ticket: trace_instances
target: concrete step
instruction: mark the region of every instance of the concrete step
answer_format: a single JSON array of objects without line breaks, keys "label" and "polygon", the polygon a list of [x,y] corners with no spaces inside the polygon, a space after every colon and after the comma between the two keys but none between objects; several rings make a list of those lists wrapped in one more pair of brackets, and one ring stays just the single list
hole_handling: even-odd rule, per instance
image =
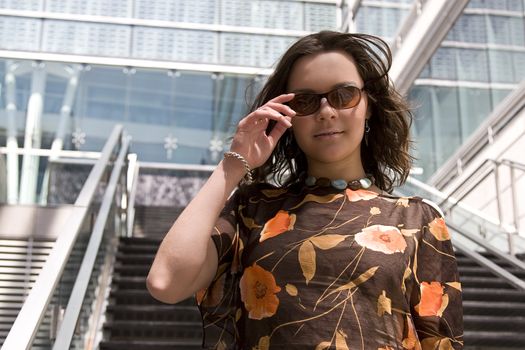
[{"label": "concrete step", "polygon": [[123,306],[109,305],[106,311],[107,317],[115,321],[121,320],[134,321],[160,321],[183,322],[201,322],[201,318],[200,313],[197,307],[193,305],[182,305],[178,304],[172,305],[165,304],[163,305],[127,305]]},{"label": "concrete step", "polygon": [[198,341],[202,339],[202,322],[183,322],[161,321],[134,321],[107,321],[104,325],[104,330],[111,333],[111,340],[138,339],[136,340],[155,339],[159,339],[176,341],[180,341],[181,339]]}]

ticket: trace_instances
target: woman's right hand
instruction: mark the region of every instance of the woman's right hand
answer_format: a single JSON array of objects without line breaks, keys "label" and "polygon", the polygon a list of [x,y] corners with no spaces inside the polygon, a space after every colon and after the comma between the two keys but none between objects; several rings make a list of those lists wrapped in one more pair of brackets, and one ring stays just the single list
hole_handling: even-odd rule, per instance
[{"label": "woman's right hand", "polygon": [[[279,95],[243,118],[239,123],[231,145],[230,150],[243,156],[246,160],[251,168],[254,169],[264,164],[269,157],[276,146],[278,141],[288,128],[292,127],[291,119],[296,113],[288,106],[284,104],[294,98],[294,93]],[[268,135],[265,133],[270,120],[276,121],[276,123]]]}]

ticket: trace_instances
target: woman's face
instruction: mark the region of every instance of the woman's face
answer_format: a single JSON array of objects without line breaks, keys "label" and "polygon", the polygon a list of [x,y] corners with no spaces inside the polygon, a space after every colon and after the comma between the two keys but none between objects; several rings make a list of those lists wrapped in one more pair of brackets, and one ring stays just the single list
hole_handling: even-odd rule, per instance
[{"label": "woman's face", "polygon": [[[366,93],[362,92],[360,101],[355,107],[348,109],[337,109],[333,107],[323,97],[319,110],[309,115],[292,117],[292,125],[294,136],[299,146],[307,157],[310,175],[318,176],[323,174],[322,170],[332,165],[341,170],[352,169],[354,174],[357,169],[364,175],[360,154],[360,147],[364,132],[365,120],[368,116],[367,107],[368,103]],[[364,83],[357,70],[355,62],[352,57],[342,51],[331,51],[305,56],[296,61],[292,69],[288,83],[288,91],[297,93],[304,92],[325,93],[343,84],[354,85],[361,89]]]}]

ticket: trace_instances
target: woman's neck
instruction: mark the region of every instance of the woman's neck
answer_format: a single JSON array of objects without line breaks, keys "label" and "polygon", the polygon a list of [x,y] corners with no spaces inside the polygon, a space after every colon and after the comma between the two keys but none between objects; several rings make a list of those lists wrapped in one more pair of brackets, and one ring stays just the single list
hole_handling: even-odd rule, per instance
[{"label": "woman's neck", "polygon": [[315,162],[309,162],[308,175],[318,178],[324,177],[332,180],[341,179],[346,181],[350,181],[360,179],[366,177],[366,174],[362,165],[363,164],[353,165],[355,166],[344,164],[326,164]]}]

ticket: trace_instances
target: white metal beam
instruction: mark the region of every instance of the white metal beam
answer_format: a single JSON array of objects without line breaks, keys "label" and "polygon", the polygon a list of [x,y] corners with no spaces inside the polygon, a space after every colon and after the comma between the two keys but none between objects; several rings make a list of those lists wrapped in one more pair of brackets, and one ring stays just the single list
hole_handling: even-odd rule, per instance
[{"label": "white metal beam", "polygon": [[389,74],[398,91],[405,94],[418,76],[426,64],[440,45],[452,26],[463,11],[469,0],[416,0],[395,38],[396,47],[393,48],[393,63]]},{"label": "white metal beam", "polygon": [[65,54],[4,50],[0,50],[0,58],[43,61],[74,63],[124,67],[159,69],[205,72],[216,73],[226,73],[248,75],[270,75],[274,70],[266,67],[251,67],[230,65],[193,63],[179,62],[164,60],[154,60],[127,58],[107,57],[98,56]]},{"label": "white metal beam", "polygon": [[7,180],[7,204],[16,204],[18,200],[18,155],[16,151],[18,148],[16,121],[16,112],[17,108],[16,103],[16,77],[14,72],[16,65],[11,61],[6,62],[6,73],[4,78],[6,91],[5,95],[6,101],[7,123],[7,139],[6,143],[7,153]]},{"label": "white metal beam", "polygon": [[[42,64],[38,64],[33,71],[31,86],[31,94],[29,98],[27,110],[25,130],[24,149],[27,150],[33,148],[40,148],[41,142],[41,120],[43,109],[46,74],[45,70]],[[22,171],[20,183],[20,194],[19,201],[23,204],[35,204],[39,162],[39,157],[24,155],[22,163]]]}]

